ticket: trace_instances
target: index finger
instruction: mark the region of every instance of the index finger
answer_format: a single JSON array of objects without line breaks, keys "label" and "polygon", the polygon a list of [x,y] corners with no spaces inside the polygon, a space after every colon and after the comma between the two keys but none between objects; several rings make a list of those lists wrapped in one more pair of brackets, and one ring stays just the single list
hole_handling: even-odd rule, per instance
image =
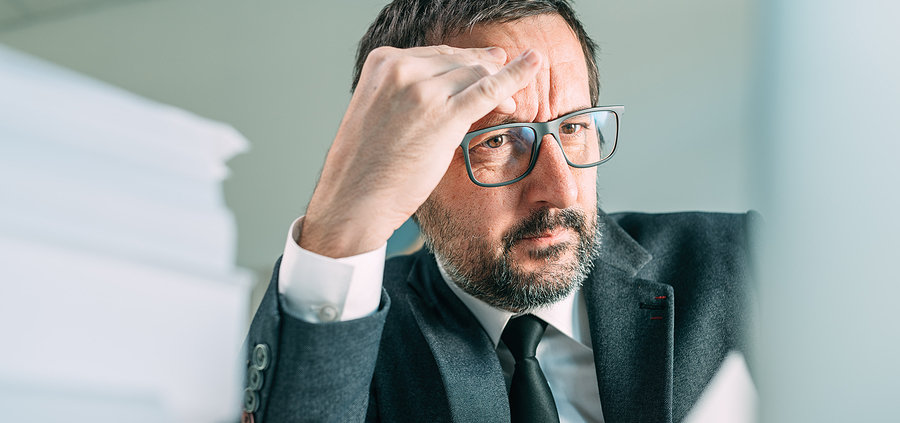
[{"label": "index finger", "polygon": [[533,80],[540,67],[542,58],[539,52],[529,49],[505,66],[495,74],[483,77],[473,84],[450,98],[451,108],[457,112],[460,118],[473,122],[492,111],[506,99],[525,87]]},{"label": "index finger", "polygon": [[498,47],[476,48],[460,48],[443,45],[436,45],[434,46],[428,46],[405,49],[406,53],[413,57],[428,57],[438,55],[453,55],[470,56],[475,59],[485,61],[493,62],[502,64],[506,62],[507,56],[506,51]]}]

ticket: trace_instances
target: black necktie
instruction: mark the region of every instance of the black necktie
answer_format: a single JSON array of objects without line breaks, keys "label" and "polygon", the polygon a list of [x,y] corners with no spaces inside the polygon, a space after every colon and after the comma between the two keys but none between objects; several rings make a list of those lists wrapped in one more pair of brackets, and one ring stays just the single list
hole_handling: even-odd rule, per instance
[{"label": "black necktie", "polygon": [[501,337],[516,361],[509,393],[509,398],[512,423],[537,422],[559,422],[559,418],[554,400],[547,381],[535,356],[537,346],[546,328],[547,323],[532,315],[528,314],[510,320],[505,328]]}]

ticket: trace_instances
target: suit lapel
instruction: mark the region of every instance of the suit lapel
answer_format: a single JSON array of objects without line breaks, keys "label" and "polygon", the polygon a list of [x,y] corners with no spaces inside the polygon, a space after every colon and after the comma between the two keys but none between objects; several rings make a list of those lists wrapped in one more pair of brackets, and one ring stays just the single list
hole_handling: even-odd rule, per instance
[{"label": "suit lapel", "polygon": [[458,422],[510,422],[509,408],[505,384],[497,355],[492,343],[477,320],[442,280],[434,259],[430,254],[421,254],[408,279],[408,283],[419,296],[410,296],[408,300],[413,315],[431,350],[439,368],[450,406],[452,420]]},{"label": "suit lapel", "polygon": [[601,401],[605,421],[609,423],[628,422],[671,422],[673,344],[674,322],[674,298],[671,286],[637,278],[636,273],[650,260],[651,256],[614,222],[601,212],[601,255],[584,287]]}]

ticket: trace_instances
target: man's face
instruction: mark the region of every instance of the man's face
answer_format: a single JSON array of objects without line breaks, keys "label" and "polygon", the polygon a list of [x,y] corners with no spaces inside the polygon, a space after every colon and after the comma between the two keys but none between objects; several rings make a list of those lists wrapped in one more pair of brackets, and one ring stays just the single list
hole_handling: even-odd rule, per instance
[{"label": "man's face", "polygon": [[[555,302],[577,288],[589,272],[593,256],[597,205],[595,168],[579,169],[569,167],[551,134],[544,138],[534,170],[521,181],[502,187],[485,188],[472,184],[466,172],[462,150],[458,149],[447,173],[417,213],[423,232],[438,258],[459,286],[471,294],[494,306],[518,312]],[[528,48],[538,50],[543,58],[542,67],[534,81],[514,96],[516,111],[511,116],[492,112],[474,124],[470,131],[496,125],[509,118],[519,122],[543,122],[591,106],[586,65],[581,47],[575,35],[562,18],[556,15],[541,15],[507,23],[479,26],[450,40],[448,44],[455,47],[499,47],[505,50],[510,61]]]}]

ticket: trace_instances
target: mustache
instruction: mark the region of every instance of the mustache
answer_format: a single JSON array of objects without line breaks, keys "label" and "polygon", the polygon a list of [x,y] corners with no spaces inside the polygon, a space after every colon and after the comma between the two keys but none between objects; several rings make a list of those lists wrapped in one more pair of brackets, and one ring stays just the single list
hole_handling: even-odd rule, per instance
[{"label": "mustache", "polygon": [[582,234],[586,231],[587,223],[587,217],[583,211],[576,209],[563,209],[552,213],[549,208],[541,208],[509,230],[503,237],[503,244],[506,250],[511,249],[514,244],[525,238],[535,237],[540,236],[548,232],[561,227],[573,229],[577,234]]}]

